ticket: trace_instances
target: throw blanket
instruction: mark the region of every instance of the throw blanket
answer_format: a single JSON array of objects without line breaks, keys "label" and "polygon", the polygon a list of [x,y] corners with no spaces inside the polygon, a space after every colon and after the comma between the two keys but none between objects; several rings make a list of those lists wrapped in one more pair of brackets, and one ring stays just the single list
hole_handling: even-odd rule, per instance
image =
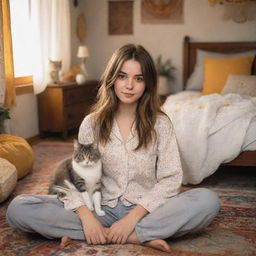
[{"label": "throw blanket", "polygon": [[[181,155],[183,170],[184,171],[183,184],[198,184],[206,177],[210,175],[218,168],[221,163],[231,161],[246,147],[245,143],[246,134],[251,122],[256,119],[256,98],[249,97],[243,98],[237,94],[228,94],[224,95],[214,94],[199,97],[198,93],[182,92],[168,97],[162,107],[172,121],[174,126]],[[256,147],[249,147],[250,150],[256,150]]]}]

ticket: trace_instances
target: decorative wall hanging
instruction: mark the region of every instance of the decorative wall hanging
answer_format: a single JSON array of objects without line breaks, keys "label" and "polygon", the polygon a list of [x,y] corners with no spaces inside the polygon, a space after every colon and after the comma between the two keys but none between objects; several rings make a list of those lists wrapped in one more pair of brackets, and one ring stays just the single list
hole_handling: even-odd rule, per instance
[{"label": "decorative wall hanging", "polygon": [[110,1],[108,2],[109,20],[109,35],[133,34],[133,1]]},{"label": "decorative wall hanging", "polygon": [[86,22],[84,14],[83,13],[79,15],[77,19],[76,29],[76,33],[79,40],[82,45],[85,41],[86,35]]},{"label": "decorative wall hanging", "polygon": [[223,20],[230,20],[230,19],[237,23],[242,23],[256,19],[256,0],[208,0],[211,5],[214,6],[218,3],[218,4],[223,5],[223,11],[222,16]]},{"label": "decorative wall hanging", "polygon": [[141,22],[145,24],[171,24],[169,23],[178,24],[182,24],[183,22],[183,0],[142,0],[141,3]]}]

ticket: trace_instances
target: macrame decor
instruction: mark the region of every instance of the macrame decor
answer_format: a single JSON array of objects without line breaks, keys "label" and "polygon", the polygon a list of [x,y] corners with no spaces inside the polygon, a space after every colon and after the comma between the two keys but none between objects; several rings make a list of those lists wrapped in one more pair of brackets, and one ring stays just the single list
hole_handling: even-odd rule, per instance
[{"label": "macrame decor", "polygon": [[223,20],[230,20],[230,19],[237,23],[244,23],[248,21],[252,21],[252,20],[256,19],[256,0],[208,0],[209,3],[213,6],[217,4],[217,3],[224,6],[223,15]]}]

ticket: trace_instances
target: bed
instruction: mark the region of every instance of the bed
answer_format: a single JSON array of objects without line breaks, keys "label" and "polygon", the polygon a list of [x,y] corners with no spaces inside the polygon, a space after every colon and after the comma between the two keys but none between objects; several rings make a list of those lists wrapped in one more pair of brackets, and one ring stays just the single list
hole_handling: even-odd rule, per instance
[{"label": "bed", "polygon": [[[187,95],[193,98],[198,96],[199,92],[202,88],[193,88],[193,84],[191,87],[191,79],[195,79],[195,72],[198,68],[198,60],[203,57],[207,58],[205,54],[211,52],[215,58],[219,58],[218,62],[215,60],[212,62],[216,65],[221,58],[225,58],[221,54],[232,54],[230,55],[226,55],[236,58],[246,58],[244,56],[253,54],[250,69],[250,75],[256,75],[256,62],[255,58],[256,50],[256,42],[192,42],[188,36],[184,37],[183,50],[183,76],[184,92],[186,100],[184,100],[187,105]],[[206,174],[196,179],[188,177],[183,181],[183,184],[191,183],[196,184],[200,183],[204,178],[212,174],[217,169],[220,164],[225,165],[248,166],[252,166],[256,167],[256,110],[252,107],[250,110],[255,116],[249,120],[247,117],[248,126],[244,128],[251,131],[250,136],[255,136],[255,146],[251,147],[247,150],[237,153],[237,152],[227,158],[233,159],[230,161],[224,160],[226,161],[221,162]],[[185,104],[182,97],[172,95],[168,97],[163,105],[163,109],[167,112],[169,111],[171,119],[176,114],[177,107],[174,103],[179,103],[181,107]],[[214,95],[209,93],[200,98],[209,98],[215,100],[219,97],[226,97],[227,101],[230,94],[223,95],[221,96],[216,94]],[[255,108],[256,99],[253,94],[253,97],[248,97],[241,100],[247,101],[247,98],[251,98]],[[183,129],[183,127],[179,125],[176,126],[174,121],[176,133]],[[216,148],[211,152],[218,152],[225,142],[223,139],[223,143]],[[232,94],[234,98],[242,96],[240,95]],[[205,65],[205,69],[204,72],[206,72],[207,67]],[[185,164],[190,166],[190,162]],[[184,169],[189,168],[186,165]],[[196,100],[192,100],[193,104]],[[208,68],[212,66],[209,64]],[[227,106],[231,104],[226,104]],[[206,65],[206,62],[203,63]],[[206,80],[205,76],[204,80]],[[188,139],[186,143],[188,143]]]}]

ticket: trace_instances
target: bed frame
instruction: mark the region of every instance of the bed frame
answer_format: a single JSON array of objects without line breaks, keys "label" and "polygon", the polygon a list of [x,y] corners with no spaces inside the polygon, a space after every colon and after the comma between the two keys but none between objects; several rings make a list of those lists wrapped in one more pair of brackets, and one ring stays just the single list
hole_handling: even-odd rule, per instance
[{"label": "bed frame", "polygon": [[[221,53],[235,53],[253,50],[256,50],[256,42],[191,42],[189,36],[185,36],[183,44],[183,78],[184,90],[187,81],[192,72],[193,72],[196,61],[196,53],[197,49]],[[256,151],[245,151],[240,154],[237,158],[230,162],[224,165],[243,166],[252,166],[256,167]],[[256,75],[256,57],[252,67],[252,74]]]}]

